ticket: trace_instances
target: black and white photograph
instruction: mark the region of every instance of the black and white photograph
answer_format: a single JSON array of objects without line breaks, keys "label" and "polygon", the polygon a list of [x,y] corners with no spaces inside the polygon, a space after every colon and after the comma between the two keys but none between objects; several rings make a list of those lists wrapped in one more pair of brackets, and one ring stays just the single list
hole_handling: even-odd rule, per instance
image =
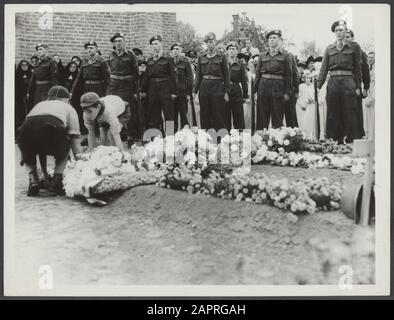
[{"label": "black and white photograph", "polygon": [[4,291],[7,296],[325,296],[388,295],[390,286],[390,7],[386,4],[102,4],[5,4],[4,88]]}]

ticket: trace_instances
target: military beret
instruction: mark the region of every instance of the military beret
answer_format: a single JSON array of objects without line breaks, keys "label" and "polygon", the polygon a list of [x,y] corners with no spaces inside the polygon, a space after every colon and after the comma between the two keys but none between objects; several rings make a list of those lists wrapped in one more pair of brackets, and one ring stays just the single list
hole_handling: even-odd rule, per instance
[{"label": "military beret", "polygon": [[93,46],[98,47],[97,43],[96,42],[91,40],[91,41],[88,42],[84,44],[84,48],[87,49],[88,46]]},{"label": "military beret", "polygon": [[137,48],[133,48],[132,51],[134,54],[138,56],[139,55],[143,55],[143,51],[141,49]]},{"label": "military beret", "polygon": [[226,49],[227,50],[231,47],[236,47],[234,48],[238,49],[238,44],[236,42],[232,41],[231,42],[227,44]]},{"label": "military beret", "polygon": [[298,60],[297,62],[297,66],[300,67],[304,68],[305,70],[307,67],[307,65],[305,61]]},{"label": "military beret", "polygon": [[276,29],[274,30],[269,31],[266,35],[266,39],[267,39],[272,35],[278,35],[278,37],[282,37],[282,35],[281,30]]},{"label": "military beret", "polygon": [[114,33],[116,34],[112,36],[110,40],[112,43],[115,42],[115,39],[120,37],[124,39],[125,38],[123,34],[121,33]]},{"label": "military beret", "polygon": [[170,50],[174,50],[172,49],[177,46],[178,47],[184,48],[183,47],[183,45],[179,42],[174,43],[171,47]]},{"label": "military beret", "polygon": [[36,45],[35,49],[37,50],[39,50],[37,49],[41,47],[47,49],[48,47],[48,45],[40,43]]},{"label": "military beret", "polygon": [[237,56],[238,59],[244,59],[247,64],[250,58],[250,56],[246,54],[242,53],[238,53]]},{"label": "military beret", "polygon": [[151,37],[149,41],[149,44],[152,44],[152,42],[157,40],[161,42],[162,42],[162,37],[160,35],[156,35],[156,36]]},{"label": "military beret", "polygon": [[335,32],[335,28],[338,26],[342,26],[346,27],[347,26],[345,21],[343,20],[339,20],[337,21],[336,21],[332,24],[331,29],[332,32]]},{"label": "military beret", "polygon": [[204,42],[206,42],[210,40],[216,40],[216,36],[215,33],[211,32],[209,32],[204,38]]},{"label": "military beret", "polygon": [[197,52],[194,50],[190,50],[186,52],[186,56],[190,58],[196,58],[197,56]]}]

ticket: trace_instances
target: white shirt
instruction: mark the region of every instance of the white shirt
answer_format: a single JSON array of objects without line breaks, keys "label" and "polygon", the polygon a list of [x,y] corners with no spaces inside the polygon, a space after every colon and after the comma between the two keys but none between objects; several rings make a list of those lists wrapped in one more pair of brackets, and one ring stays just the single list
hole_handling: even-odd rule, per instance
[{"label": "white shirt", "polygon": [[80,135],[80,129],[79,124],[78,115],[74,108],[69,104],[65,102],[57,100],[47,100],[41,102],[34,106],[34,107],[27,116],[28,117],[36,116],[41,115],[48,115],[53,116],[61,120],[64,124],[68,131],[68,134]]}]

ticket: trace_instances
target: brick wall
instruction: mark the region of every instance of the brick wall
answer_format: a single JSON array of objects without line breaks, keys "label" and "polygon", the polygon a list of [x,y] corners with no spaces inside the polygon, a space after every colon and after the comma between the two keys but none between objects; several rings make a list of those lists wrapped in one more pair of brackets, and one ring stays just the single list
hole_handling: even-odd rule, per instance
[{"label": "brick wall", "polygon": [[150,54],[149,41],[150,37],[158,34],[162,36],[165,51],[169,51],[170,46],[176,39],[176,30],[177,26],[175,13],[139,12],[92,12],[62,13],[58,12],[53,14],[52,25],[51,29],[40,28],[40,21],[42,22],[42,13],[17,13],[15,18],[16,30],[16,43],[15,52],[16,63],[23,59],[28,58],[35,53],[35,45],[40,42],[48,44],[50,54],[58,53],[64,63],[68,62],[73,55],[85,56],[83,44],[91,39],[96,41],[104,57],[107,57],[112,48],[112,44],[109,39],[117,32],[125,33],[127,49],[131,49],[137,47],[143,50],[145,56]]}]

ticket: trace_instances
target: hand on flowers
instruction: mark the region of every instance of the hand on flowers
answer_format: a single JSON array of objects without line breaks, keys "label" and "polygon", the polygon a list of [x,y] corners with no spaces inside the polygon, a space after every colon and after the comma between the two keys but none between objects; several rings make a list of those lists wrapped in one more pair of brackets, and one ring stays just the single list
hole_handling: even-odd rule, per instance
[{"label": "hand on flowers", "polygon": [[224,98],[227,104],[228,101],[229,103],[229,94],[227,92],[224,94]]}]

